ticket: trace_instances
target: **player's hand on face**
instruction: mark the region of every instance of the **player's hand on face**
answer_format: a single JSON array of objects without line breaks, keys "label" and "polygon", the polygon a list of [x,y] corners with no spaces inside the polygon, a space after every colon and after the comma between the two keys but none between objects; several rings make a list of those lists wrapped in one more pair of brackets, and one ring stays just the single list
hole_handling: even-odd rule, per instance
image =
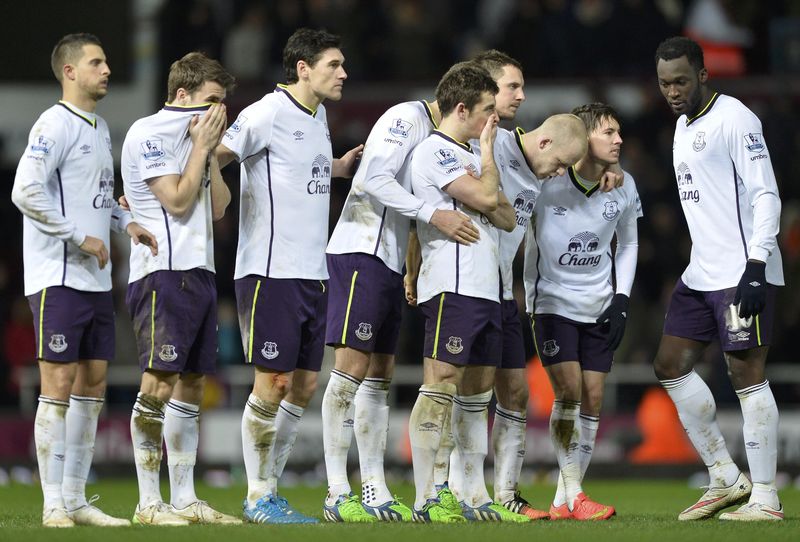
[{"label": "player's hand on face", "polygon": [[449,238],[461,244],[467,245],[478,241],[480,237],[479,231],[475,225],[467,215],[457,210],[453,210],[437,209],[432,215],[430,223]]},{"label": "player's hand on face", "polygon": [[158,254],[158,243],[156,237],[146,229],[135,222],[131,222],[127,228],[127,232],[135,245],[142,244],[149,247],[152,255],[155,256]]},{"label": "player's hand on face", "polygon": [[97,258],[99,267],[101,270],[105,267],[109,259],[109,253],[104,243],[101,239],[86,235],[84,242],[79,246],[80,250]]},{"label": "player's hand on face", "polygon": [[483,128],[480,138],[480,145],[493,145],[496,136],[499,119],[497,115],[493,114],[488,118],[486,123]]},{"label": "player's hand on face", "polygon": [[120,208],[126,211],[131,211],[130,206],[127,199],[125,195],[124,194],[120,196],[118,201]]},{"label": "player's hand on face", "polygon": [[404,284],[405,296],[407,303],[411,306],[417,306],[417,301],[416,278],[412,278],[410,275],[406,274],[403,281]]},{"label": "player's hand on face", "polygon": [[202,116],[198,115],[193,117],[190,123],[189,132],[194,145],[198,146],[209,152],[213,151],[219,143],[227,119],[224,104],[214,103]]}]

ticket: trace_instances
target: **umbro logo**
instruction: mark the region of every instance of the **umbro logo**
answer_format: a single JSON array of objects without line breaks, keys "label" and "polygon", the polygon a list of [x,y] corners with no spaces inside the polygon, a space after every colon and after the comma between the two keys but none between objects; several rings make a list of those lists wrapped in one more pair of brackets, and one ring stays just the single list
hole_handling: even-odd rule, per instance
[{"label": "umbro logo", "polygon": [[754,281],[749,283],[749,285],[753,287],[757,287],[761,286],[761,283],[757,282],[758,281]]},{"label": "umbro logo", "polygon": [[299,141],[303,140],[304,132],[298,130],[292,133],[292,135],[295,137],[295,141]]},{"label": "umbro logo", "polygon": [[420,424],[420,428],[421,428],[425,430],[432,430],[438,428],[438,424],[431,422],[425,422]]}]

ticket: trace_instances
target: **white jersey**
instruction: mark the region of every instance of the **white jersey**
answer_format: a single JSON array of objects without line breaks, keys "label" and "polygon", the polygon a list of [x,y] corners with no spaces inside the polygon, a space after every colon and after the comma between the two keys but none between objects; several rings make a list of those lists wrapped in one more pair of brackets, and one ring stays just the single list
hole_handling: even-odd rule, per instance
[{"label": "white jersey", "polygon": [[780,201],[775,178],[759,119],[737,99],[725,95],[715,94],[700,114],[689,120],[684,114],[677,121],[673,144],[673,161],[679,195],[692,240],[691,259],[681,279],[690,288],[701,291],[713,291],[737,286],[748,258],[766,261],[766,280],[773,285],[784,285],[781,257],[776,239],[780,218]]},{"label": "white jersey", "polygon": [[417,223],[417,231],[421,247],[422,261],[417,286],[418,302],[422,303],[442,292],[447,292],[499,302],[500,282],[498,252],[498,231],[485,216],[470,209],[450,196],[443,190],[448,184],[469,172],[480,176],[481,162],[468,143],[460,143],[439,131],[435,131],[415,148],[411,163],[412,184],[415,194],[434,207],[444,209],[456,209],[468,215],[479,230],[480,240],[469,245],[463,245],[451,240],[430,224]]},{"label": "white jersey", "polygon": [[27,148],[20,161],[15,176],[12,198],[23,214],[23,248],[25,295],[31,295],[49,286],[66,286],[77,290],[94,292],[111,290],[111,264],[100,270],[96,258],[78,249],[88,235],[102,240],[106,247],[110,247],[110,227],[123,232],[131,220],[130,213],[121,210],[114,200],[114,174],[110,135],[105,121],[93,113],[85,112],[66,102],[62,101],[44,112],[35,123],[30,133]]},{"label": "white jersey", "polygon": [[[494,149],[495,162],[500,174],[501,189],[514,207],[516,216],[516,227],[510,233],[499,229],[499,258],[504,300],[514,300],[513,291],[513,263],[532,216],[536,199],[541,188],[541,182],[534,174],[524,154],[521,137],[525,132],[519,127],[514,131],[498,128]],[[476,154],[480,156],[479,140],[471,140],[471,145]]]},{"label": "white jersey", "polygon": [[367,140],[363,155],[341,214],[327,247],[327,252],[331,254],[360,253],[370,254],[379,258],[393,271],[401,274],[404,264],[411,218],[423,222],[428,222],[436,209],[411,193],[410,154],[414,147],[430,135],[436,126],[429,106],[424,100],[398,104],[387,110],[374,125]]},{"label": "white jersey", "polygon": [[333,160],[325,109],[322,104],[314,111],[299,103],[282,84],[276,90],[244,109],[224,135],[222,144],[235,153],[241,164],[240,171],[241,195],[238,242],[235,273],[236,280],[252,274],[267,277],[323,280],[329,278],[324,255],[327,241],[331,175]]},{"label": "white jersey", "polygon": [[199,187],[199,193],[193,206],[181,218],[173,216],[166,211],[148,185],[148,180],[167,175],[181,175],[186,166],[193,145],[189,132],[191,118],[208,110],[210,103],[199,106],[182,106],[166,105],[156,114],[137,120],[130,128],[123,143],[121,165],[125,194],[137,222],[151,232],[157,239],[159,250],[156,256],[152,255],[149,248],[141,244],[131,246],[129,282],[133,282],[159,270],[185,270],[200,268],[214,272],[213,232],[210,184],[210,175],[207,169]]},{"label": "white jersey", "polygon": [[589,188],[582,184],[573,167],[569,167],[565,174],[543,182],[534,210],[535,214],[526,243],[524,276],[527,312],[531,314],[555,314],[577,322],[594,323],[613,297],[611,242],[615,232],[635,222],[643,214],[634,179],[625,172],[623,186],[606,193],[600,191],[598,183]]}]

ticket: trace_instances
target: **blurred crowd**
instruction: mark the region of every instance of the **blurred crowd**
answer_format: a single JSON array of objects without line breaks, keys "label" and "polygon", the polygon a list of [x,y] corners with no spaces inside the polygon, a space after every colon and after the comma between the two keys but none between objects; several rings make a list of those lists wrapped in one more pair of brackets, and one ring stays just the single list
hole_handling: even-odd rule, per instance
[{"label": "blurred crowd", "polygon": [[[544,84],[586,85],[594,101],[614,101],[607,93],[607,83],[622,80],[640,90],[637,108],[621,108],[623,145],[622,166],[636,178],[645,216],[639,222],[640,241],[638,266],[626,336],[616,357],[617,371],[626,364],[650,364],[657,347],[669,293],[687,263],[691,244],[677,197],[672,170],[671,141],[675,121],[655,86],[654,50],[662,38],[685,33],[703,42],[712,75],[712,87],[743,100],[761,119],[784,204],[780,240],[788,286],[781,292],[770,359],[772,363],[794,363],[791,337],[800,333],[800,292],[795,283],[800,274],[800,187],[790,180],[800,164],[800,137],[795,127],[800,116],[800,97],[776,81],[794,81],[800,72],[800,3],[789,0],[764,3],[753,0],[280,0],[165,0],[157,18],[159,30],[159,84],[163,86],[170,63],[190,50],[201,50],[220,60],[239,79],[240,87],[228,103],[231,120],[242,107],[283,80],[280,51],[289,35],[300,26],[323,27],[342,36],[348,77],[342,102],[327,105],[335,157],[365,139],[371,125],[387,107],[411,98],[412,89],[433,89],[438,79],[451,64],[486,48],[498,48],[519,59],[524,67],[528,91]],[[0,226],[5,236],[0,248],[0,394],[0,405],[14,406],[17,401],[19,368],[34,364],[34,336],[27,301],[22,294],[21,217],[9,198],[14,165],[1,170],[6,193],[0,199]],[[237,206],[233,204],[215,231],[219,304],[220,364],[240,364],[242,359],[232,280],[237,237]],[[127,272],[125,239],[117,237],[112,248],[118,323],[117,362],[135,364],[134,345],[124,300]],[[398,363],[415,364],[421,362],[422,322],[417,310],[407,310]],[[719,352],[710,351],[711,385],[720,402],[735,401]],[[346,180],[334,181],[331,202],[331,229],[335,223],[350,185]],[[800,387],[772,382],[779,403],[800,403]],[[236,203],[239,191],[236,167],[224,170]],[[524,129],[532,129],[540,119],[525,119]],[[520,279],[517,299],[524,305]],[[515,272],[521,279],[521,260]]]}]

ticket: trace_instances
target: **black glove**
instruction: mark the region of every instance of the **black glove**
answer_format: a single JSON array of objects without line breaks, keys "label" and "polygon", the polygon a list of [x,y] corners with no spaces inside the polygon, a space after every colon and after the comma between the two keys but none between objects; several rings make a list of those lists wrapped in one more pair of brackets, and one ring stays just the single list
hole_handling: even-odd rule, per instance
[{"label": "black glove", "polygon": [[765,275],[766,263],[758,261],[748,260],[741,278],[737,287],[733,303],[734,306],[739,305],[738,317],[742,318],[748,318],[757,315],[765,308],[766,302],[766,280]]},{"label": "black glove", "polygon": [[622,294],[615,294],[610,304],[597,320],[596,324],[603,324],[603,330],[607,332],[608,342],[607,342],[609,349],[613,351],[617,349],[623,337],[627,319],[627,314],[629,302],[629,296]]}]

